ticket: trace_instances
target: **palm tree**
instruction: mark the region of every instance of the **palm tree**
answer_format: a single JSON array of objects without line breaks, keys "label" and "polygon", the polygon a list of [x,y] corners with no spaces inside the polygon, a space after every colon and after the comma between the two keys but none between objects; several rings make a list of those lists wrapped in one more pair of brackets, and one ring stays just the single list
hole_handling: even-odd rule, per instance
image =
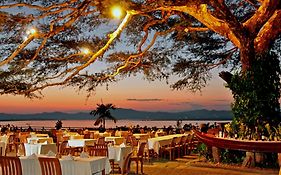
[{"label": "palm tree", "polygon": [[105,120],[108,119],[113,120],[115,124],[116,122],[117,121],[115,117],[111,115],[110,110],[114,110],[117,108],[112,104],[97,104],[97,108],[94,110],[90,112],[90,115],[98,116],[98,117],[95,122],[94,125],[96,126],[102,123],[102,126],[105,130]]}]

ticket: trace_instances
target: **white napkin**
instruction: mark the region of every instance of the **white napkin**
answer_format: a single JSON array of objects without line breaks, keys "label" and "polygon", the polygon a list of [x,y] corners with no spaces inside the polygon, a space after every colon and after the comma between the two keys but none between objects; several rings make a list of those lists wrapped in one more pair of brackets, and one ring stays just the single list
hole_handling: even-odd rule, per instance
[{"label": "white napkin", "polygon": [[38,158],[36,154],[34,153],[30,155],[26,158],[29,159],[37,159]]},{"label": "white napkin", "polygon": [[47,156],[56,156],[56,154],[50,150],[49,150],[47,154]]},{"label": "white napkin", "polygon": [[120,144],[120,147],[126,147],[125,143],[121,143],[123,144]]},{"label": "white napkin", "polygon": [[70,154],[64,157],[63,156],[63,160],[74,160],[74,157]]},{"label": "white napkin", "polygon": [[41,144],[48,144],[48,141],[45,141]]},{"label": "white napkin", "polygon": [[80,155],[80,158],[89,158],[89,154],[88,153],[83,151]]}]

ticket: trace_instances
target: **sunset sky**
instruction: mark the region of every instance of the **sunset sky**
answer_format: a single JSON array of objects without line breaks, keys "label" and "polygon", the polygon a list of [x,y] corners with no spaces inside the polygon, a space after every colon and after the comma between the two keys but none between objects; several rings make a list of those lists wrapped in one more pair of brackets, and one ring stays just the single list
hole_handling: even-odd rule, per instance
[{"label": "sunset sky", "polygon": [[60,87],[50,88],[43,91],[44,97],[43,99],[35,99],[31,100],[20,96],[4,95],[0,96],[0,113],[27,113],[50,112],[55,111],[68,112],[89,111],[95,108],[96,104],[101,102],[101,98],[104,103],[112,103],[120,108],[126,108],[147,111],[177,111],[201,109],[229,110],[232,99],[230,91],[224,87],[224,82],[219,78],[217,73],[213,73],[213,78],[209,83],[209,85],[201,92],[193,93],[186,90],[179,91],[173,90],[167,85],[165,81],[161,82],[158,81],[150,82],[144,80],[140,77],[131,77],[110,85],[108,90],[104,87],[99,87],[95,93],[87,100],[85,92],[79,92],[72,88],[62,88]]},{"label": "sunset sky", "polygon": [[[186,90],[179,91],[171,89],[169,85],[164,81],[162,82],[157,81],[149,82],[142,79],[141,76],[135,77],[131,77],[110,85],[108,90],[104,87],[99,87],[95,93],[87,100],[87,93],[83,92],[77,92],[77,90],[70,88],[55,87],[46,89],[43,91],[44,97],[43,99],[30,99],[20,96],[4,95],[0,96],[0,113],[27,113],[50,112],[56,111],[65,112],[70,112],[89,111],[95,108],[97,103],[112,103],[119,108],[126,108],[145,111],[178,111],[204,109],[229,110],[232,97],[229,89],[224,87],[224,82],[218,76],[218,72],[213,74],[213,79],[210,81],[208,86],[201,92],[193,93]],[[107,30],[105,29],[99,31],[100,35]],[[114,26],[116,26],[120,21],[115,21]],[[113,27],[109,25],[109,31]]]}]

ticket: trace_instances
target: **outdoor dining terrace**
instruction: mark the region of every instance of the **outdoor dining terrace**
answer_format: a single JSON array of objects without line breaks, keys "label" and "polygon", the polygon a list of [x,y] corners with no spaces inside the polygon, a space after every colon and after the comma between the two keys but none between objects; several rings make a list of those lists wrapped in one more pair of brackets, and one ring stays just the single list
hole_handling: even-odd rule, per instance
[{"label": "outdoor dining terrace", "polygon": [[10,132],[2,133],[0,140],[0,151],[1,155],[0,164],[3,170],[2,175],[6,175],[5,170],[5,161],[14,161],[18,163],[8,165],[18,165],[11,168],[16,171],[20,171],[24,175],[44,175],[45,166],[42,162],[44,158],[48,162],[57,162],[49,164],[55,167],[53,170],[57,170],[64,175],[76,175],[108,174],[118,173],[121,174],[127,174],[131,172],[144,174],[144,163],[152,163],[161,159],[171,161],[189,154],[194,148],[194,138],[192,133],[172,134],[168,135],[162,131],[150,133],[133,133],[129,131],[119,131],[113,132],[109,131],[103,132],[87,130],[83,130],[75,132],[71,132],[67,130],[61,130],[57,131],[53,131],[53,135],[40,132]]}]

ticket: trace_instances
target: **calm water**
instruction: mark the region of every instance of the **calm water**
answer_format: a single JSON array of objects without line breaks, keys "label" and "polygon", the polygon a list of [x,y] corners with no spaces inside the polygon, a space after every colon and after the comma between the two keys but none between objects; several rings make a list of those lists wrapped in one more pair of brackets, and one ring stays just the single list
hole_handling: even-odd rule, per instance
[{"label": "calm water", "polygon": [[[116,126],[120,127],[121,126],[128,126],[126,127],[134,126],[138,125],[142,127],[145,126],[152,127],[156,127],[160,128],[164,126],[168,127],[170,125],[174,127],[176,126],[177,121],[154,121],[134,120],[118,120],[116,124],[112,121],[108,120],[107,122],[106,120],[106,127],[109,128],[115,128]],[[26,127],[30,126],[33,128],[43,128],[41,127],[50,128],[54,128],[57,121],[58,120],[43,120],[45,121],[39,120],[41,121],[0,121],[0,125],[4,125],[8,124],[13,125],[19,127],[28,128]],[[62,119],[63,127],[80,128],[86,127],[89,128],[94,127],[94,120],[63,120]],[[218,122],[216,123],[227,122],[229,121],[182,121],[181,127],[182,125],[191,123],[195,125],[198,124],[198,125],[202,123],[211,123]]]}]

